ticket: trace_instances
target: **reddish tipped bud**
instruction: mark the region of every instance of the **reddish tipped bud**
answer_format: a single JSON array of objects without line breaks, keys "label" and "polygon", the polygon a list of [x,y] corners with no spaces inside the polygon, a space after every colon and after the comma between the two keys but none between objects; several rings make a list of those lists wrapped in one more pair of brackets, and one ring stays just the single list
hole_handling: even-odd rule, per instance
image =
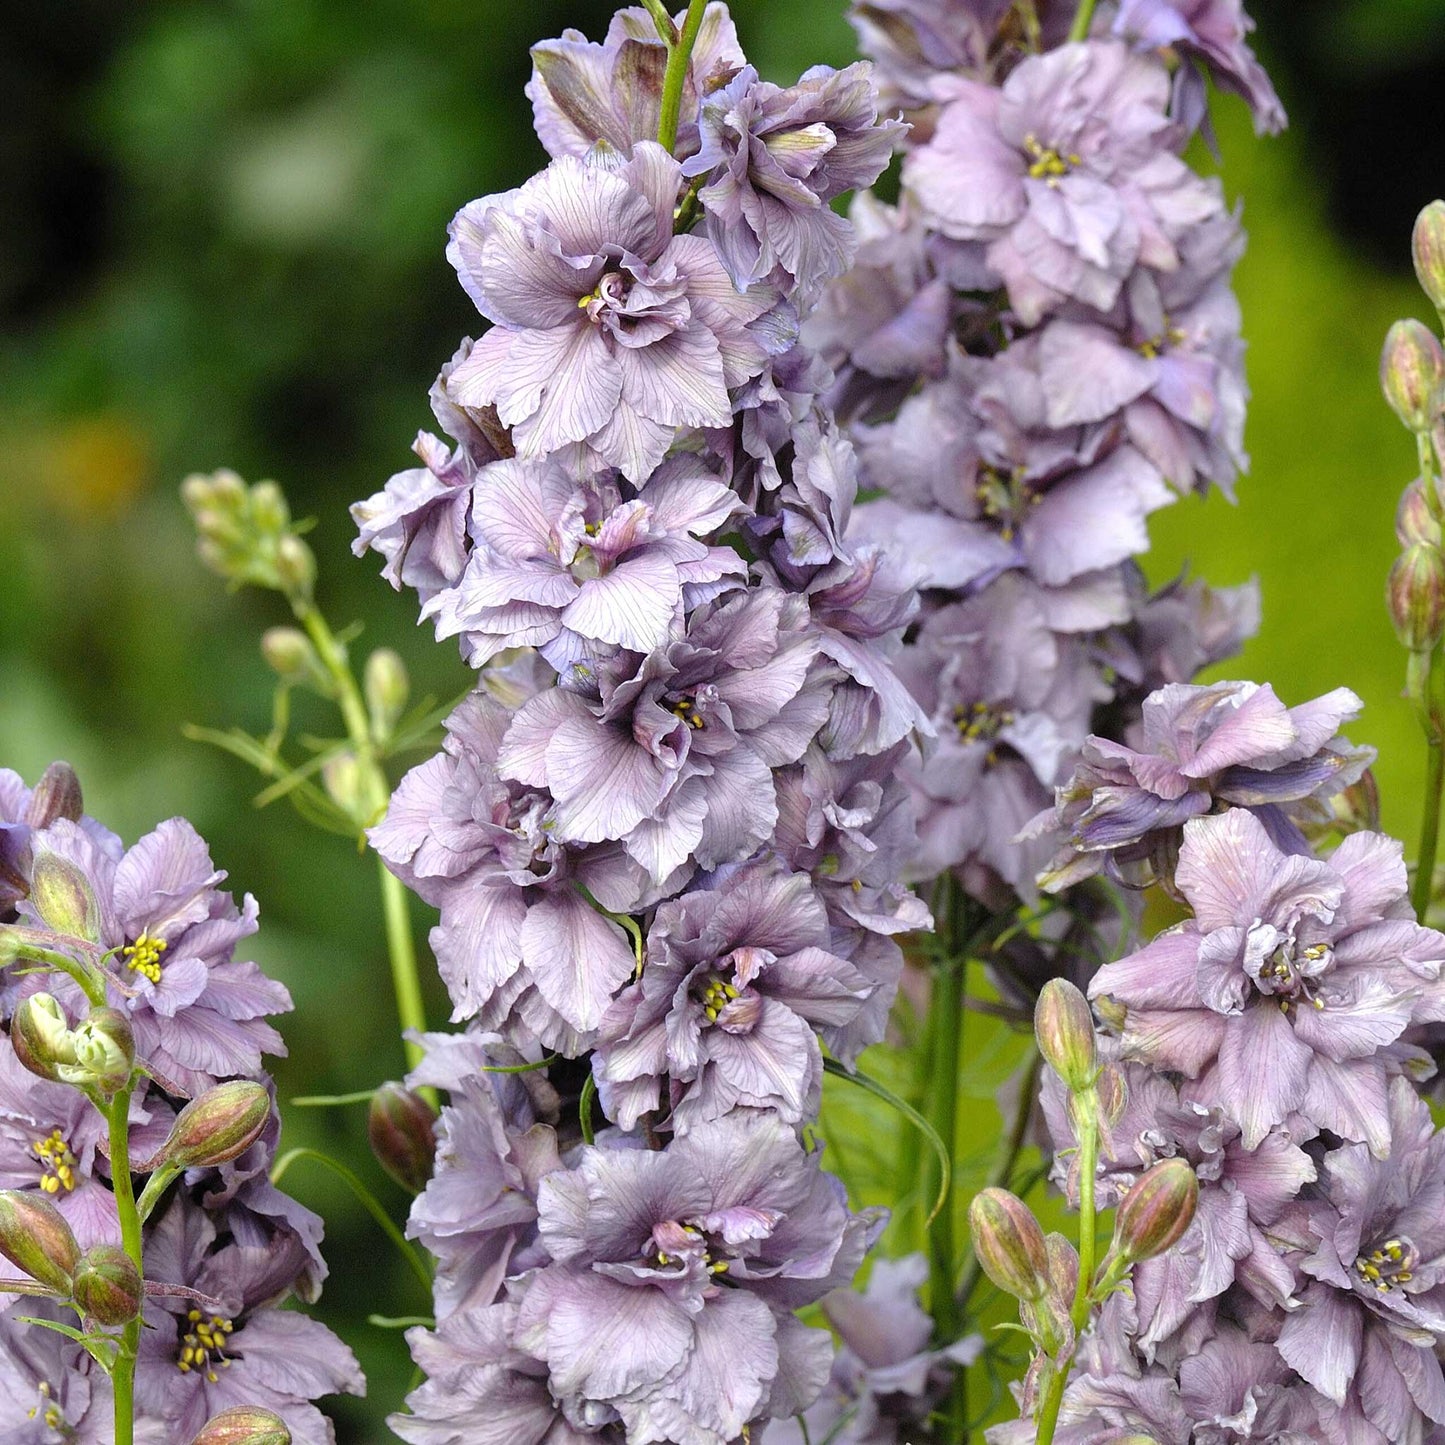
[{"label": "reddish tipped bud", "polygon": [[1040,993],[1034,1016],[1035,1036],[1043,1058],[1073,1093],[1083,1092],[1092,1085],[1096,1069],[1094,1019],[1087,1000],[1078,988],[1064,979],[1054,978],[1046,983]]},{"label": "reddish tipped bud", "polygon": [[190,1445],[291,1445],[292,1437],[284,1422],[272,1412],[255,1406],[240,1406],[226,1410],[211,1419],[194,1438]]},{"label": "reddish tipped bud", "polygon": [[1417,543],[1409,547],[1397,558],[1390,571],[1386,591],[1387,606],[1401,645],[1413,652],[1432,652],[1445,630],[1445,558],[1433,547]]},{"label": "reddish tipped bud", "polygon": [[1048,1251],[1043,1233],[1033,1214],[1021,1200],[1006,1190],[990,1187],[981,1191],[971,1203],[969,1214],[974,1250],[985,1273],[999,1288],[1020,1299],[1034,1301],[1041,1299],[1050,1286]]},{"label": "reddish tipped bud", "polygon": [[1113,1248],[1116,1254],[1132,1263],[1159,1255],[1174,1245],[1188,1229],[1194,1217],[1198,1198],[1198,1184],[1193,1168],[1183,1158],[1171,1158],[1156,1164],[1139,1177],[1120,1203],[1116,1212]]},{"label": "reddish tipped bud", "polygon": [[435,1131],[437,1113],[422,1097],[399,1084],[390,1082],[380,1086],[372,1097],[368,1118],[368,1135],[373,1152],[386,1173],[403,1188],[414,1194],[420,1193],[432,1176],[436,1148]]},{"label": "reddish tipped bud", "polygon": [[1386,400],[1407,428],[1418,434],[1428,432],[1435,418],[1437,389],[1445,377],[1445,353],[1435,335],[1416,319],[1396,321],[1387,334],[1380,362],[1380,382]]},{"label": "reddish tipped bud", "polygon": [[182,1169],[216,1165],[238,1157],[260,1136],[270,1117],[271,1101],[266,1089],[253,1081],[235,1080],[215,1086],[185,1106],[177,1117],[158,1158],[162,1162]]},{"label": "reddish tipped bud", "polygon": [[70,1227],[55,1207],[30,1191],[0,1190],[0,1253],[24,1273],[65,1297],[70,1295],[73,1276],[80,1257],[80,1250]]},{"label": "reddish tipped bud", "polygon": [[83,814],[83,799],[79,779],[71,766],[62,760],[48,766],[33,791],[27,811],[26,822],[35,829],[43,829],[60,818],[78,822]]},{"label": "reddish tipped bud", "polygon": [[1445,200],[1437,199],[1428,204],[1417,217],[1412,234],[1412,253],[1416,274],[1422,289],[1438,310],[1445,312]]},{"label": "reddish tipped bud", "polygon": [[1442,536],[1440,525],[1432,513],[1425,483],[1418,477],[1405,488],[1398,503],[1395,522],[1396,536],[1402,547],[1418,544],[1440,547]]},{"label": "reddish tipped bud", "polygon": [[99,1243],[85,1252],[75,1270],[72,1289],[74,1302],[88,1316],[103,1326],[123,1326],[138,1316],[142,1307],[143,1289],[141,1277],[134,1264],[120,1247]]}]

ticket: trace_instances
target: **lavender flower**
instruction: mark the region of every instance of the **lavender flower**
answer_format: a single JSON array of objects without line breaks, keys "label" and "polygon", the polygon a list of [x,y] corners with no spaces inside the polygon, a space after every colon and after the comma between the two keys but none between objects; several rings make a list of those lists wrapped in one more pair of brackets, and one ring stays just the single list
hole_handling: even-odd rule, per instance
[{"label": "lavender flower", "polygon": [[1104,1012],[1120,1020],[1125,1054],[1194,1079],[1187,1096],[1221,1108],[1240,1125],[1245,1149],[1256,1149],[1269,1131],[1298,1112],[1314,1124],[1384,1154],[1390,1147],[1388,1077],[1422,1057],[1401,1042],[1410,1025],[1445,1018],[1444,935],[1416,924],[1408,904],[1406,872],[1399,843],[1376,833],[1347,836],[1328,861],[1282,853],[1250,810],[1237,808],[1185,824],[1176,883],[1195,916],[1130,956],[1101,968],[1089,992],[1109,1001]]},{"label": "lavender flower", "polygon": [[1169,79],[1164,67],[1113,42],[1083,42],[1024,59],[998,91],[971,81],[956,81],[929,143],[908,156],[903,177],[931,223],[953,238],[989,242],[988,262],[1005,279],[1012,308],[1027,326],[1072,298],[1104,312],[1113,306],[1124,282],[1138,265],[1169,272],[1180,265],[1178,242],[1188,230],[1223,210],[1219,188],[1194,174],[1171,150],[1178,138],[1168,117]]},{"label": "lavender flower", "polygon": [[734,551],[697,540],[720,529],[742,505],[731,491],[692,457],[669,458],[631,497],[605,478],[579,483],[556,459],[499,461],[486,467],[476,481],[471,508],[471,550],[463,571],[423,606],[422,616],[435,618],[438,638],[461,634],[466,661],[478,668],[506,649],[533,645],[559,671],[588,656],[624,648],[647,653],[680,631],[683,609],[740,583],[747,565]]},{"label": "lavender flower", "polygon": [[1281,1327],[1277,1347],[1282,1358],[1336,1405],[1355,1404],[1369,1424],[1352,1438],[1364,1441],[1422,1439],[1434,1424],[1445,1424],[1445,1383],[1435,1349],[1445,1330],[1445,1286],[1440,1261],[1445,1249],[1445,1140],[1435,1131],[1429,1110],[1405,1079],[1391,1083],[1388,1106],[1389,1158],[1383,1161],[1360,1144],[1346,1145],[1326,1155],[1323,1168],[1325,1198],[1310,1206],[1308,1231],[1318,1242],[1300,1267],[1313,1279]]},{"label": "lavender flower", "polygon": [[499,702],[477,691],[448,717],[443,752],[409,772],[397,789],[385,819],[370,831],[371,842],[392,871],[442,913],[431,943],[460,1019],[477,1016],[483,1026],[576,1052],[634,966],[634,953],[621,927],[585,901],[578,884],[615,909],[632,908],[645,885],[644,874],[616,848],[589,849],[565,847],[551,796],[529,785],[506,781],[497,772],[497,759],[515,719]]},{"label": "lavender flower", "polygon": [[1175,79],[1174,112],[1192,128],[1204,114],[1207,101],[1204,72],[1222,89],[1237,93],[1250,105],[1257,133],[1279,133],[1287,124],[1285,113],[1268,77],[1245,40],[1254,24],[1244,12],[1241,0],[1120,0],[1113,22],[1113,33],[1131,41],[1137,48],[1166,49],[1185,56],[1195,63],[1181,65]]},{"label": "lavender flower", "polygon": [[1256,811],[1280,846],[1299,852],[1307,851],[1299,825],[1315,820],[1321,801],[1358,779],[1373,758],[1373,750],[1351,747],[1336,730],[1359,711],[1359,698],[1343,687],[1296,708],[1285,708],[1268,685],[1226,681],[1208,686],[1167,685],[1144,701],[1136,746],[1094,736],[1086,740],[1074,778],[1058,792],[1053,817],[1039,819],[1039,828],[1056,827],[1069,841],[1041,882],[1052,891],[1106,869],[1115,874],[1150,864],[1157,876],[1168,878],[1183,823],[1206,813],[1221,803]]},{"label": "lavender flower", "polygon": [[[680,1133],[739,1108],[769,1109],[792,1125],[816,1116],[821,1100],[822,1056],[813,1030],[821,1029],[831,1045],[856,1020],[873,991],[875,982],[832,951],[827,913],[805,876],[762,864],[740,869],[710,889],[690,891],[657,907],[648,930],[646,956],[640,979],[622,991],[602,1021],[593,1065],[604,1110],[623,1129],[633,1129],[643,1114],[670,1105],[672,1125]],[[843,1054],[847,1062],[856,1056],[858,1041]]]},{"label": "lavender flower", "polygon": [[759,331],[748,329],[778,302],[777,292],[759,285],[742,294],[733,287],[712,245],[703,236],[673,236],[673,214],[680,178],[679,164],[652,142],[642,141],[627,160],[601,147],[581,158],[564,154],[518,190],[472,202],[453,220],[448,255],[470,297],[494,325],[452,374],[449,390],[464,406],[494,405],[520,456],[532,459],[577,443],[604,465],[618,467],[633,483],[641,483],[661,461],[678,426],[723,427],[732,421],[728,389],[760,374],[769,353]]},{"label": "lavender flower", "polygon": [[[599,140],[626,156],[638,141],[656,139],[667,51],[647,10],[632,6],[614,14],[603,44],[590,43],[579,31],[568,28],[560,39],[541,42],[532,48],[533,72],[526,92],[532,103],[537,134],[550,156],[585,156]],[[725,83],[746,64],[727,6],[714,0],[706,6],[684,80],[680,106],[677,154],[687,156],[698,148],[697,116],[700,100]],[[679,12],[673,23],[680,29],[685,15]]]},{"label": "lavender flower", "polygon": [[852,255],[852,231],[847,221],[832,212],[827,203],[844,192],[871,185],[886,166],[895,143],[905,129],[899,122],[877,120],[877,95],[866,62],[837,71],[825,66],[812,67],[794,86],[783,88],[761,80],[751,66],[703,101],[700,119],[702,148],[683,165],[683,174],[705,181],[697,193],[707,218],[707,232],[738,289],[771,277],[778,266],[805,297],[814,294],[826,280],[845,271]]},{"label": "lavender flower", "polygon": [[162,1296],[147,1303],[136,1376],[136,1401],[142,1414],[169,1431],[168,1440],[190,1439],[209,1418],[227,1407],[248,1404],[270,1409],[283,1419],[298,1445],[334,1445],[332,1427],[311,1402],[317,1396],[339,1392],[364,1394],[364,1382],[352,1353],[319,1322],[273,1304],[287,1292],[304,1254],[285,1238],[222,1242],[210,1216],[181,1197],[149,1228],[146,1251],[146,1278],[191,1289],[215,1303],[215,1309],[185,1298]]},{"label": "lavender flower", "polygon": [[113,1445],[113,1407],[109,1380],[78,1344],[49,1329],[21,1323],[18,1316],[36,1317],[67,1325],[75,1320],[72,1312],[45,1300],[25,1299],[0,1313],[0,1428],[8,1445]]},{"label": "lavender flower", "polygon": [[540,1231],[555,1261],[526,1282],[517,1314],[516,1345],[549,1368],[551,1392],[571,1420],[621,1418],[632,1440],[686,1439],[700,1445],[729,1445],[750,1421],[797,1413],[813,1401],[826,1379],[832,1347],[826,1333],[802,1327],[789,1313],[851,1279],[861,1258],[869,1223],[849,1213],[836,1186],[776,1115],[742,1110],[696,1128],[661,1152],[622,1148],[584,1149],[571,1169],[548,1174],[539,1192]]}]

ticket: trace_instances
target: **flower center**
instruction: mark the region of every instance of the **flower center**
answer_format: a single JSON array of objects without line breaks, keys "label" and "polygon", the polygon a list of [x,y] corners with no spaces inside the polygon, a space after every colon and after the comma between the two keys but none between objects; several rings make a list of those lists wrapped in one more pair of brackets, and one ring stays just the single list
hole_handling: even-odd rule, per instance
[{"label": "flower center", "polygon": [[685,1269],[694,1260],[709,1274],[715,1276],[727,1273],[730,1264],[726,1258],[714,1259],[711,1252],[712,1246],[706,1236],[694,1226],[671,1221],[665,1221],[654,1228],[652,1236],[653,1252],[647,1263],[662,1268],[680,1266]]},{"label": "flower center", "polygon": [[630,288],[627,280],[620,272],[608,272],[602,277],[593,291],[579,298],[577,302],[578,309],[584,310],[592,324],[600,324],[604,311],[621,308],[626,302]]},{"label": "flower center", "polygon": [[1355,1272],[1362,1282],[1382,1294],[1387,1294],[1397,1286],[1403,1286],[1411,1281],[1419,1261],[1419,1252],[1407,1236],[1388,1239],[1368,1255],[1360,1255],[1354,1262]]},{"label": "flower center", "polygon": [[168,946],[164,938],[153,938],[143,931],[134,942],[125,946],[121,951],[127,962],[127,967],[144,977],[154,984],[159,984],[161,977],[161,956]]},{"label": "flower center", "polygon": [[1025,479],[1021,470],[1006,472],[985,464],[979,471],[975,484],[976,503],[982,516],[999,524],[1003,540],[1012,541],[1017,526],[1029,509],[1037,505],[1041,499]]},{"label": "flower center", "polygon": [[1045,147],[1033,134],[1025,135],[1023,143],[1024,151],[1031,158],[1027,173],[1030,177],[1044,180],[1051,185],[1056,185],[1059,178],[1068,174],[1072,168],[1081,164],[1081,156],[1071,153],[1064,155],[1052,147]]},{"label": "flower center", "polygon": [[1003,728],[1013,723],[1016,714],[1002,706],[982,701],[975,701],[971,706],[959,703],[952,709],[952,719],[959,737],[965,741],[993,741]]},{"label": "flower center", "polygon": [[36,1389],[41,1399],[27,1413],[27,1417],[31,1419],[39,1418],[46,1428],[70,1438],[74,1433],[59,1406],[53,1399],[49,1382],[41,1381]]},{"label": "flower center", "polygon": [[1292,1005],[1304,1000],[1317,1010],[1324,1010],[1325,1002],[1315,994],[1318,978],[1328,967],[1331,961],[1331,951],[1328,944],[1316,943],[1297,950],[1291,941],[1279,945],[1263,962],[1259,971],[1258,981],[1261,991],[1273,995],[1278,1000],[1281,1011],[1287,1013]]},{"label": "flower center", "polygon": [[739,998],[741,992],[733,983],[727,982],[717,975],[710,975],[705,980],[699,996],[705,1015],[710,1023],[716,1023],[720,1015],[730,1002]]},{"label": "flower center", "polygon": [[49,1194],[58,1194],[62,1189],[68,1193],[76,1188],[78,1159],[58,1128],[52,1130],[49,1136],[35,1141],[31,1148],[42,1164],[42,1172],[38,1181],[40,1189]]},{"label": "flower center", "polygon": [[668,709],[694,730],[702,730],[707,724],[694,695],[684,694],[676,698],[668,700],[665,704]]},{"label": "flower center", "polygon": [[186,1317],[189,1328],[181,1338],[177,1367],[181,1373],[203,1372],[209,1382],[215,1383],[218,1378],[216,1368],[228,1368],[231,1362],[225,1352],[227,1342],[235,1327],[233,1321],[217,1316],[203,1317],[200,1311],[192,1309]]},{"label": "flower center", "polygon": [[1185,333],[1177,327],[1166,322],[1165,330],[1156,336],[1137,343],[1136,350],[1147,359],[1155,359],[1171,347],[1183,343],[1186,339]]}]

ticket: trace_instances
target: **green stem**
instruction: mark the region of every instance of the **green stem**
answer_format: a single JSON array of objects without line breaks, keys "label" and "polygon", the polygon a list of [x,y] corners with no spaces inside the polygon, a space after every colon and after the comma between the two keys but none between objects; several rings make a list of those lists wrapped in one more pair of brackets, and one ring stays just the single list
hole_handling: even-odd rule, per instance
[{"label": "green stem", "polygon": [[[297,594],[290,598],[294,612],[305,628],[336,691],[336,697],[357,762],[361,787],[359,828],[365,829],[385,812],[391,792],[372,732],[367,707],[348,660],[346,650],[309,597]],[[403,1032],[427,1030],[408,899],[404,885],[378,861],[385,930],[397,1009]],[[408,1068],[416,1068],[425,1054],[420,1044],[404,1037],[403,1042]],[[435,1092],[429,1089],[422,1091],[435,1106]]]},{"label": "green stem", "polygon": [[[1427,722],[1427,776],[1424,798],[1424,809],[1412,901],[1418,920],[1424,924],[1432,896],[1441,817],[1442,791],[1445,787],[1445,742],[1432,721]],[[1439,681],[1440,657],[1438,651],[1430,661],[1427,709],[1434,713],[1434,695]]]},{"label": "green stem", "polygon": [[81,988],[90,1004],[97,1008],[104,1008],[107,1002],[104,979],[99,970],[68,955],[45,947],[27,942],[16,942],[6,948],[5,962],[19,961],[36,963],[50,969],[57,969],[65,973]]},{"label": "green stem", "polygon": [[[942,963],[936,976],[935,995],[930,1004],[937,1015],[936,1051],[932,1062],[934,1085],[932,1122],[951,1159],[956,1151],[958,1086],[963,1037],[965,957],[955,957]],[[959,1304],[954,1288],[957,1277],[954,1200],[948,1199],[928,1228],[928,1251],[930,1270],[930,1306],[938,1339],[944,1346],[952,1344],[962,1332]],[[955,1370],[953,1387],[942,1405],[941,1439],[951,1445],[963,1445],[967,1411],[963,1386],[965,1371]]]},{"label": "green stem", "polygon": [[685,84],[689,62],[702,23],[707,0],[690,0],[679,40],[670,49],[664,76],[658,128],[658,143],[670,154],[673,150],[676,142],[682,95]]},{"label": "green stem", "polygon": [[1082,41],[1087,37],[1092,19],[1095,6],[1095,0],[1081,0],[1068,36],[1068,42],[1072,43]]},{"label": "green stem", "polygon": [[[111,1101],[108,1111],[110,1169],[123,1249],[143,1278],[143,1262],[141,1222],[135,1199],[129,1152],[129,1120],[131,1087],[127,1086]],[[119,1352],[112,1373],[114,1405],[114,1445],[134,1445],[134,1378],[142,1320],[138,1316],[122,1330]]]}]

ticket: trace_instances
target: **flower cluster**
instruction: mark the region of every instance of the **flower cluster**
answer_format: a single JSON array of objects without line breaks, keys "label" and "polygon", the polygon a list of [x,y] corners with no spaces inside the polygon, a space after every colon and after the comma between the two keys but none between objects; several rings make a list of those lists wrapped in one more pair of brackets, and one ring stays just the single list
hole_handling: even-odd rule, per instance
[{"label": "flower cluster", "polygon": [[[1337,694],[1288,710],[1265,688],[1231,682],[1210,688],[1167,688],[1144,704],[1155,721],[1148,752],[1091,743],[1061,807],[1074,815],[1076,846],[1098,852],[1116,844],[1122,857],[1147,856],[1190,916],[1095,976],[1090,991],[1110,1034],[1123,1100],[1109,1122],[1097,1189],[1102,1204],[1125,1200],[1141,1172],[1164,1158],[1184,1158],[1198,1175],[1198,1210],[1175,1250],[1135,1267],[1132,1295],[1109,1300],[1066,1393],[1058,1441],[1086,1442],[1129,1431],[1162,1441],[1324,1440],[1377,1445],[1396,1439],[1432,1440],[1445,1421],[1445,1381],[1436,1351],[1445,1334],[1439,1266],[1445,1146],[1415,1085],[1435,1072],[1430,1052],[1445,1016],[1445,935],[1416,921],[1400,844],[1376,831],[1350,831],[1327,855],[1316,854],[1297,825],[1364,762],[1334,734],[1355,699]],[[1076,1124],[1057,1086],[1045,1090],[1045,1109],[1058,1151],[1055,1177],[1077,1199]]]},{"label": "flower cluster", "polygon": [[1050,858],[1047,840],[1021,831],[1071,771],[1091,731],[1120,739],[1135,725],[1141,697],[1233,652],[1255,624],[1254,591],[1175,586],[1148,597],[1134,559],[1148,548],[1147,517],[1184,493],[1229,489],[1245,463],[1243,350],[1230,274],[1244,240],[1217,182],[1197,175],[1180,157],[1204,118],[1203,75],[1246,95],[1265,129],[1283,124],[1278,102],[1244,41],[1249,25],[1236,0],[1205,4],[1033,5],[857,0],[852,18],[886,92],[912,119],[896,206],[865,193],[853,202],[860,243],[856,265],[830,288],[804,332],[838,372],[831,394],[859,449],[864,482],[884,495],[858,508],[848,535],[907,554],[925,591],[925,615],[899,663],[938,736],[907,769],[923,844],[913,866],[918,879],[954,872],[971,895],[995,909],[1035,897],[1034,877]]},{"label": "flower cluster", "polygon": [[[281,1305],[290,1297],[314,1302],[326,1273],[319,1251],[322,1221],[271,1185],[268,1175],[280,1128],[261,1057],[285,1051],[267,1017],[292,1008],[287,991],[233,952],[257,928],[254,898],[236,906],[199,835],[182,819],[170,819],[131,847],[82,811],[80,787],[68,766],[56,764],[32,791],[13,773],[0,771],[0,836],[6,892],[0,903],[3,1009],[10,1031],[0,1043],[0,1181],[5,1187],[0,1248],[23,1273],[4,1282],[31,1296],[38,1280],[56,1302],[23,1301],[0,1314],[0,1415],[6,1440],[103,1442],[113,1438],[113,1376],[123,1370],[133,1382],[137,1440],[190,1441],[216,1415],[240,1405],[268,1412],[304,1445],[328,1445],[333,1429],[312,1402],[322,1395],[365,1388],[352,1353],[321,1324]],[[125,1334],[99,1336],[116,1354],[19,1321],[36,1310],[61,1325],[73,1309],[89,1327],[125,1326]],[[136,1174],[150,1177],[137,1205],[128,1170],[117,1178],[117,1129]],[[132,1225],[140,1232],[139,1260],[122,1250]]]},{"label": "flower cluster", "polygon": [[[802,1133],[819,1113],[825,1048],[845,1066],[882,1035],[903,963],[895,936],[930,922],[900,881],[915,842],[898,760],[927,719],[892,664],[918,600],[891,551],[850,534],[858,463],[823,396],[833,376],[798,334],[817,297],[853,260],[855,232],[830,203],[878,178],[905,127],[880,117],[869,65],[813,69],[787,88],[762,80],[742,55],[724,5],[713,3],[665,23],[654,8],[621,10],[600,45],[574,32],[536,47],[529,94],[549,165],[516,190],[470,202],[453,221],[448,258],[490,328],[444,366],[431,398],[451,446],[424,434],[415,447],[422,463],[355,508],[358,552],[379,551],[392,584],[416,588],[423,616],[481,672],[477,688],[447,720],[443,751],[404,777],[370,840],[393,873],[441,912],[432,945],[465,1035],[428,1037],[428,1059],[411,1083],[445,1089],[434,1176],[416,1202],[409,1228],[437,1258],[437,1331],[412,1340],[428,1379],[394,1426],[409,1441],[604,1439],[719,1445],[811,1406],[830,1377],[831,1341],[792,1313],[849,1284],[875,1231],[872,1217],[853,1214]],[[925,1402],[928,1366],[906,1392]],[[583,1077],[542,1054],[585,1061]],[[593,1141],[594,1100],[609,1125]]]}]

